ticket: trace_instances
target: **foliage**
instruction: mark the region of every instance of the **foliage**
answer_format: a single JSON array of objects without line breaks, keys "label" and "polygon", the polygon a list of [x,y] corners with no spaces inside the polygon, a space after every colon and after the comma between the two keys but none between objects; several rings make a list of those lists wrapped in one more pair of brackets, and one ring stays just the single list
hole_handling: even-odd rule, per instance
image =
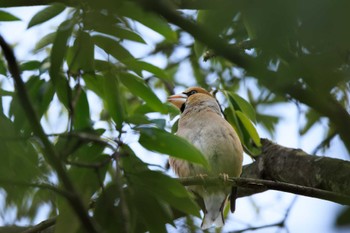
[{"label": "foliage", "polygon": [[[214,88],[226,96],[221,102],[227,120],[235,127],[247,152],[254,157],[259,154],[260,138],[253,124],[261,124],[272,136],[280,117],[268,110],[275,105],[288,103],[292,100],[304,104],[306,122],[300,129],[301,134],[306,134],[313,126],[327,118],[326,140],[320,142],[320,148],[327,146],[336,135],[340,135],[345,145],[350,148],[349,136],[340,128],[350,125],[349,119],[342,114],[349,109],[349,65],[350,31],[345,27],[350,20],[348,12],[350,3],[345,0],[334,2],[324,0],[312,1],[235,1],[223,7],[213,5],[198,11],[184,11],[173,16],[175,6],[171,3],[144,1],[118,1],[103,0],[81,2],[77,5],[49,4],[33,16],[28,25],[28,30],[34,27],[45,27],[46,22],[59,15],[60,19],[56,19],[57,28],[51,29],[37,42],[27,60],[19,62],[28,95],[37,117],[46,128],[46,133],[80,198],[85,209],[94,206],[91,214],[94,222],[99,226],[104,226],[104,232],[114,232],[118,229],[128,232],[166,232],[166,224],[173,224],[178,211],[198,217],[199,209],[192,196],[175,180],[166,175],[166,168],[157,169],[138,158],[142,152],[136,151],[126,138],[131,135],[139,136],[138,142],[146,149],[207,165],[199,151],[182,139],[169,133],[170,129],[166,116],[179,114],[174,108],[163,101],[163,97],[172,93],[175,87],[185,87],[194,83],[206,88]],[[45,147],[29,121],[10,77],[9,65],[2,56],[0,62],[1,98],[0,129],[0,149],[1,153],[0,174],[0,186],[6,194],[6,208],[16,207],[18,219],[25,217],[33,220],[43,202],[50,205],[50,215],[54,216],[59,213],[55,232],[81,232],[83,228],[66,196],[56,190],[73,191],[64,189],[60,172],[54,169],[45,156]],[[198,23],[198,27],[218,39],[216,43],[235,52],[240,60],[229,59],[218,50],[211,51],[210,40],[188,26],[194,21]],[[1,9],[0,21],[17,21],[19,17]],[[146,41],[146,30],[151,30],[163,38],[157,42]],[[181,68],[184,64],[190,67],[194,77],[184,77]],[[138,57],[134,55],[139,47],[152,50],[144,56]],[[150,62],[155,56],[165,60],[165,65],[161,67]],[[203,54],[213,54],[206,63],[202,62]],[[53,109],[58,109],[58,117],[52,115]],[[53,188],[44,188],[38,184],[46,184]],[[186,51],[185,56],[178,51],[182,49]],[[188,39],[190,33],[195,39]],[[187,219],[190,226],[193,219]],[[245,98],[239,97],[238,90]],[[59,131],[52,130],[58,125]]]}]

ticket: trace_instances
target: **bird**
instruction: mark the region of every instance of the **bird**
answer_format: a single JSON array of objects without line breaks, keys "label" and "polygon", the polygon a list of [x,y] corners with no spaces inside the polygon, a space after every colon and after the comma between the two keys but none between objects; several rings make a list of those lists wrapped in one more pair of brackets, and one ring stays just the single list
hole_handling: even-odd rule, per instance
[{"label": "bird", "polygon": [[[211,176],[239,177],[242,171],[243,149],[239,138],[235,130],[225,119],[222,113],[221,108],[216,98],[208,91],[200,87],[190,87],[181,93],[169,96],[167,100],[180,110],[181,114],[178,123],[177,135],[185,139],[199,149],[209,163],[209,168],[204,167],[187,161],[171,157],[169,159],[169,165],[179,177],[200,176],[200,177]],[[224,220],[223,211],[230,194],[230,204],[231,212],[235,211],[235,201],[237,193],[237,188],[222,185],[205,187],[198,185],[196,186],[189,186],[188,189],[203,199],[205,208],[203,210],[204,214],[201,226],[203,230],[213,226],[220,227],[224,226]]]}]

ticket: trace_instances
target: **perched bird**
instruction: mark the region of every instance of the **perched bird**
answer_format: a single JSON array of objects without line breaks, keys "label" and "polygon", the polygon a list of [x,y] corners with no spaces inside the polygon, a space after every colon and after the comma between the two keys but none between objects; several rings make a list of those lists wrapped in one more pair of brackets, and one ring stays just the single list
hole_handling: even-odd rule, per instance
[{"label": "perched bird", "polygon": [[[180,159],[170,158],[169,163],[172,168],[179,177],[198,176],[216,176],[220,175],[238,177],[240,176],[242,169],[242,163],[243,151],[242,146],[237,134],[230,124],[223,118],[220,107],[214,96],[204,89],[199,87],[191,87],[180,94],[172,95],[167,99],[182,111],[178,124],[178,129],[176,134],[186,139],[201,151],[206,158],[209,164],[209,169]],[[226,202],[231,191],[230,187],[220,185],[207,187],[199,186],[189,186],[189,190],[202,197],[205,207],[203,220],[201,225],[202,229],[206,229],[210,227],[214,224],[217,228],[224,225],[224,221],[223,212]],[[231,195],[231,211],[233,212],[235,208],[236,191],[236,187],[233,187]]]}]

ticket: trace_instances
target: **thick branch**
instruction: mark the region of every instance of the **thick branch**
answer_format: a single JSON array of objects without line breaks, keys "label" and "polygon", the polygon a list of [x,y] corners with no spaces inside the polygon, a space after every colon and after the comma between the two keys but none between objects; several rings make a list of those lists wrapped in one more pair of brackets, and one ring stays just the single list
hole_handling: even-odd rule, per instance
[{"label": "thick branch", "polygon": [[[266,139],[262,139],[263,146],[262,153],[255,162],[244,167],[242,175],[242,178],[246,178],[261,179],[299,185],[331,192],[342,195],[350,196],[350,180],[347,178],[350,177],[350,162],[343,160],[325,157],[310,155],[299,149],[287,148],[274,143]],[[255,189],[239,188],[239,196],[246,196],[258,192]]]},{"label": "thick branch", "polygon": [[[262,139],[262,153],[254,163],[244,166],[241,178],[230,178],[227,182],[232,184],[238,186],[238,196],[242,197],[265,191],[270,189],[293,193],[301,195],[323,199],[346,205],[350,205],[350,180],[347,178],[350,177],[350,161],[318,156],[310,155],[299,149],[294,149],[281,146],[266,139]],[[185,185],[194,185],[196,184],[209,185],[217,184],[219,182],[224,182],[222,178],[218,177],[204,178],[190,177],[179,180]]]},{"label": "thick branch", "polygon": [[16,59],[12,50],[9,46],[0,34],[0,45],[3,51],[5,58],[7,61],[9,70],[14,80],[16,88],[16,93],[18,96],[19,100],[31,126],[35,136],[37,136],[43,146],[43,153],[46,160],[55,170],[66,191],[72,194],[67,199],[75,212],[80,219],[81,223],[85,227],[86,231],[93,233],[97,232],[95,225],[92,221],[87,212],[73,184],[70,179],[66,170],[63,164],[59,158],[59,156],[57,152],[47,137],[42,127],[31,102],[24,83],[22,79],[18,65]]}]

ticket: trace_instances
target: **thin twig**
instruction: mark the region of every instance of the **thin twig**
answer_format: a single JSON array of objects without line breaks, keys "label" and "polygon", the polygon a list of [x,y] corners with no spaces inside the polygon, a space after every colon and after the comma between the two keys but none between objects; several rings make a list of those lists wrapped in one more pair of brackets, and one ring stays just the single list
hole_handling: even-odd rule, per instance
[{"label": "thin twig", "polygon": [[58,187],[50,184],[44,183],[32,183],[23,181],[19,181],[7,179],[0,179],[0,184],[5,185],[12,185],[17,186],[30,187],[44,189],[52,191],[64,197],[69,198],[70,198],[71,194],[71,193],[61,189]]},{"label": "thin twig", "polygon": [[[83,141],[94,142],[100,144],[109,148],[113,150],[115,150],[118,145],[118,143],[114,141],[106,139],[104,139],[97,135],[91,133],[83,132],[72,132],[68,133],[61,133],[47,134],[47,136],[52,137],[75,137]],[[116,145],[114,145],[111,143],[109,142],[112,142]]]},{"label": "thin twig", "polygon": [[260,226],[252,227],[247,227],[247,228],[235,231],[228,232],[231,233],[241,233],[246,231],[250,231],[259,230],[264,228],[279,227],[283,227],[283,221],[279,221],[281,222],[271,223],[273,224],[268,224]]},{"label": "thin twig", "polygon": [[43,221],[36,225],[31,227],[28,229],[20,233],[36,233],[41,232],[46,229],[54,225],[56,222],[57,217],[53,217]]},{"label": "thin twig", "polygon": [[334,202],[345,205],[350,205],[350,196],[329,191],[315,188],[282,182],[278,182],[269,180],[256,179],[248,178],[239,178],[231,177],[224,181],[222,177],[187,177],[185,178],[178,178],[179,182],[186,186],[195,185],[216,185],[222,183],[229,185],[235,185],[241,187],[256,189],[256,188],[264,190],[275,190],[287,192],[326,200]]}]

